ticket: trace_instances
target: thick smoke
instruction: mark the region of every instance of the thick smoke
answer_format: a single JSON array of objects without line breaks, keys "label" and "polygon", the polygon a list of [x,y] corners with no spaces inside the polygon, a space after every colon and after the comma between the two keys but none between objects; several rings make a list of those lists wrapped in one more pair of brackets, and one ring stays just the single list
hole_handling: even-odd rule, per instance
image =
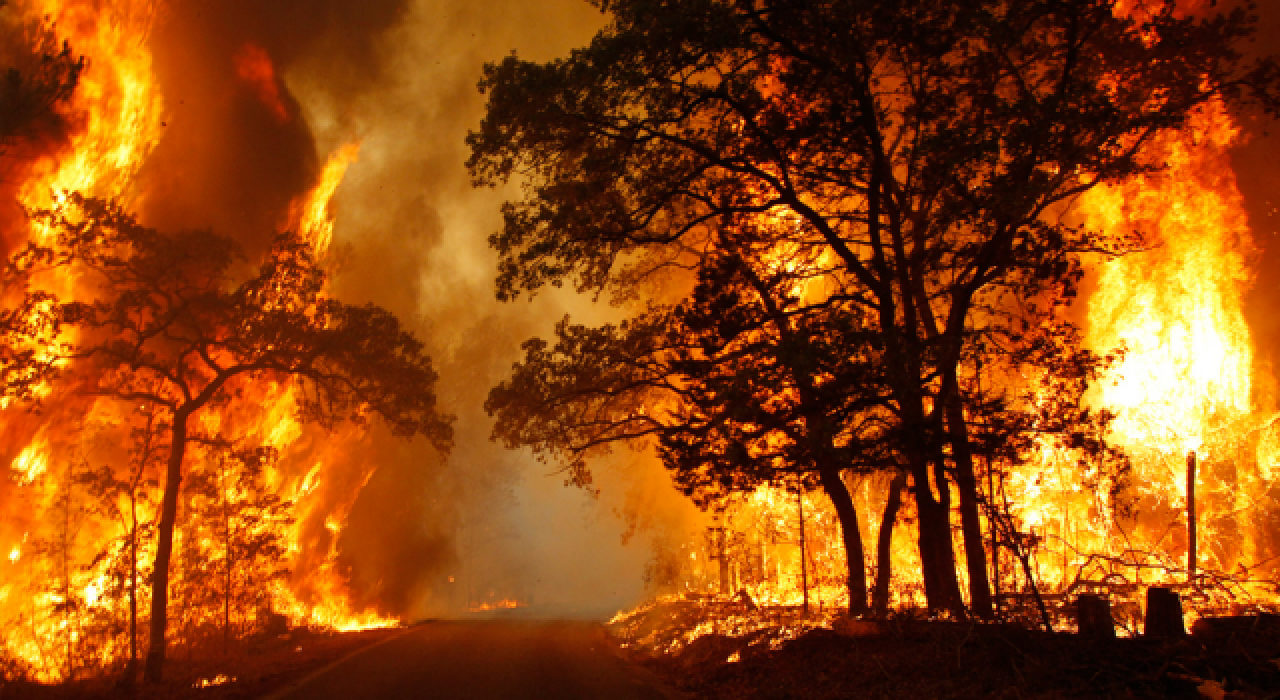
[{"label": "thick smoke", "polygon": [[[427,340],[439,372],[442,408],[457,415],[455,451],[446,462],[424,444],[399,442],[377,429],[345,451],[354,475],[376,465],[369,483],[330,484],[324,498],[338,503],[360,488],[339,543],[339,562],[350,579],[355,605],[411,616],[454,614],[471,603],[507,598],[554,606],[566,613],[601,614],[638,598],[648,551],[642,535],[623,547],[624,535],[642,508],[681,526],[697,518],[653,460],[625,452],[601,467],[599,500],[564,485],[550,467],[488,441],[491,423],[481,407],[487,390],[506,375],[525,338],[545,334],[564,312],[591,322],[611,312],[563,292],[506,305],[493,299],[494,256],[485,240],[500,225],[499,204],[515,191],[474,190],[465,171],[465,135],[483,116],[483,96],[475,89],[484,63],[517,51],[525,59],[548,60],[586,42],[606,20],[584,0],[469,2],[465,0],[343,0],[273,2],[177,0],[163,9],[150,42],[166,106],[166,131],[140,177],[144,220],[161,229],[208,228],[235,237],[253,254],[283,222],[289,202],[312,187],[328,153],[358,140],[360,159],[350,167],[335,199],[336,296],[347,301],[376,303],[392,310]],[[308,531],[313,539],[329,537],[318,519]]]},{"label": "thick smoke", "polygon": [[[1231,155],[1253,236],[1260,250],[1253,262],[1258,279],[1246,302],[1244,311],[1254,337],[1256,352],[1255,377],[1275,377],[1280,359],[1280,286],[1269,272],[1280,268],[1280,168],[1275,167],[1280,160],[1280,121],[1255,111],[1235,115],[1242,129],[1242,137]],[[1273,3],[1260,3],[1261,19],[1255,41],[1248,45],[1246,55],[1253,57],[1280,54],[1280,7]],[[1275,407],[1275,382],[1259,382],[1260,400],[1264,409]]]}]

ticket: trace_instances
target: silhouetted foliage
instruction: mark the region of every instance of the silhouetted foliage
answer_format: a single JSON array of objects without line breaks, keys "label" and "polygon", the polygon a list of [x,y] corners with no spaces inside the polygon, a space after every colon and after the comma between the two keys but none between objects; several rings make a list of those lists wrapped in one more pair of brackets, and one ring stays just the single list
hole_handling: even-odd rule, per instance
[{"label": "silhouetted foliage", "polygon": [[58,135],[65,128],[68,118],[65,108],[79,83],[80,77],[86,67],[86,58],[75,55],[66,41],[58,41],[54,25],[47,23],[25,27],[25,36],[15,42],[18,48],[0,57],[4,62],[0,75],[0,156],[17,142],[38,140]]},{"label": "silhouetted foliage", "polygon": [[33,292],[47,329],[76,328],[75,341],[49,333],[34,361],[41,370],[50,367],[80,393],[150,404],[163,411],[169,445],[153,572],[147,678],[159,679],[164,658],[169,566],[186,446],[194,438],[192,421],[204,408],[245,400],[244,387],[271,378],[296,382],[299,417],[329,427],[344,419],[362,423],[377,414],[400,436],[424,435],[443,451],[450,447],[450,418],[437,412],[434,391],[436,375],[422,345],[391,313],[372,305],[351,306],[322,295],[327,274],[313,257],[309,245],[293,234],[280,234],[256,270],[243,265],[243,256],[232,241],[202,230],[165,234],[143,227],[115,204],[71,193],[59,208],[35,215],[52,234],[41,243],[31,242],[12,259],[10,274],[30,279],[53,274],[78,273],[88,286],[87,299],[59,300]]},{"label": "silhouetted foliage", "polygon": [[[951,537],[951,488],[957,488],[974,612],[991,615],[971,424],[1000,423],[1002,435],[1059,432],[1079,447],[1103,449],[1106,417],[1063,408],[1052,421],[1011,417],[1026,404],[974,388],[993,357],[1012,354],[1036,373],[1068,371],[1067,390],[1093,376],[1105,359],[1067,349],[1056,358],[1018,350],[1034,328],[1061,324],[1060,311],[1075,295],[1082,255],[1124,253],[1137,238],[1113,239],[1069,224],[1070,203],[1090,188],[1163,168],[1143,150],[1156,135],[1183,127],[1194,110],[1223,98],[1276,111],[1278,72],[1274,59],[1244,65],[1234,47],[1252,34],[1255,20],[1246,6],[1204,20],[1180,17],[1171,1],[1142,4],[1131,17],[1117,16],[1115,0],[935,0],[907,3],[885,0],[599,0],[613,20],[587,47],[545,65],[510,57],[488,67],[479,87],[489,95],[487,118],[469,138],[471,171],[478,185],[525,178],[524,197],[504,205],[504,228],[489,239],[500,256],[499,299],[566,282],[627,301],[660,284],[681,291],[681,270],[694,270],[694,291],[673,306],[646,311],[632,324],[593,330],[560,324],[557,350],[532,340],[514,378],[490,396],[501,438],[567,457],[581,482],[583,448],[689,426],[685,440],[664,438],[667,461],[681,475],[723,474],[705,482],[740,489],[755,481],[763,452],[752,441],[785,426],[804,425],[775,455],[798,470],[824,451],[836,465],[817,471],[833,487],[841,469],[878,464],[907,470],[917,509],[923,577],[930,609],[964,616]],[[803,292],[767,281],[793,257],[800,263],[789,271],[822,283]],[[735,282],[728,270],[748,270],[766,284]],[[772,382],[784,382],[768,401],[757,391]],[[756,333],[751,323],[790,329]],[[538,418],[540,400],[553,413]]]}]

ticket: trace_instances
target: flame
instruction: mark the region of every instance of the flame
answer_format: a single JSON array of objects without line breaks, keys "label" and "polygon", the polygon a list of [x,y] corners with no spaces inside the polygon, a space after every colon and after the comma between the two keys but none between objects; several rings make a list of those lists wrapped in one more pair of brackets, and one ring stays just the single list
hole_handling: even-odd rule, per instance
[{"label": "flame", "polygon": [[[83,74],[66,116],[74,128],[65,147],[30,164],[18,192],[19,203],[29,211],[55,206],[71,190],[138,204],[133,187],[137,173],[162,133],[163,101],[158,90],[146,41],[155,10],[154,2],[128,1],[102,6],[97,3],[56,0],[36,0],[17,6],[28,26],[47,20],[80,53],[94,58]],[[32,667],[37,680],[56,680],[66,673],[51,657],[47,644],[60,636],[77,635],[67,616],[54,613],[55,606],[69,602],[67,592],[78,600],[97,599],[96,576],[81,572],[61,578],[62,594],[39,592],[29,596],[7,596],[1,609],[7,624],[15,614],[25,616],[24,634],[6,624],[4,652]],[[68,472],[52,469],[50,436],[42,429],[30,443],[20,449],[12,465],[19,474],[19,485],[33,492],[21,512],[10,515],[14,522],[43,524],[41,514],[52,512],[62,498],[69,498]],[[40,570],[40,557],[22,557],[20,545],[13,544],[9,554],[16,581],[22,587],[51,575]],[[44,289],[65,298],[73,294],[76,281],[70,274],[39,279]],[[29,234],[38,240],[50,233],[36,225]],[[106,647],[101,653],[112,656],[120,650]],[[100,534],[91,527],[84,537]],[[37,392],[47,396],[47,387]],[[112,533],[102,533],[105,541]]]},{"label": "flame", "polygon": [[48,441],[41,437],[23,449],[19,455],[13,460],[11,467],[17,474],[19,483],[23,485],[29,485],[46,472],[48,464]]},{"label": "flame", "polygon": [[505,610],[521,608],[527,606],[524,602],[512,599],[500,599],[500,600],[478,603],[472,603],[469,607],[469,612],[484,612],[498,610]]},{"label": "flame", "polygon": [[218,674],[211,678],[202,678],[195,682],[192,687],[198,689],[218,686],[236,682],[236,677],[223,674]]},{"label": "flame", "polygon": [[318,184],[307,196],[294,203],[291,209],[288,227],[298,231],[312,246],[318,258],[324,258],[331,244],[334,223],[330,209],[330,203],[351,164],[359,158],[360,142],[352,142],[339,149],[329,157],[322,171]]},{"label": "flame", "polygon": [[[1072,452],[1045,442],[996,489],[1006,495],[1040,592],[1067,600],[1083,589],[1109,591],[1129,634],[1140,632],[1142,592],[1147,585],[1171,586],[1183,594],[1188,623],[1200,615],[1277,606],[1276,565],[1265,561],[1277,545],[1267,527],[1271,498],[1280,469],[1280,420],[1262,389],[1273,383],[1254,359],[1254,340],[1244,314],[1244,299],[1254,280],[1250,265],[1257,253],[1229,155],[1241,132],[1222,103],[1213,101],[1194,113],[1185,128],[1149,145],[1146,156],[1167,166],[1164,170],[1093,189],[1075,204],[1075,212],[1090,229],[1121,237],[1140,231],[1146,248],[1118,258],[1092,260],[1082,305],[1085,345],[1102,355],[1123,347],[1119,366],[1091,391],[1091,406],[1115,414],[1112,439],[1130,455],[1134,469],[1127,482],[1117,483]],[[722,524],[742,540],[730,573],[731,591],[746,590],[757,603],[777,609],[799,605],[800,587],[798,553],[757,532],[765,523],[780,531],[796,517],[795,495],[764,487],[730,508]],[[809,542],[814,558],[811,599],[842,606],[843,553],[830,504],[817,495],[805,500],[805,515],[814,518]],[[655,600],[610,622],[626,626],[656,606],[692,604],[680,594],[719,592],[716,554],[692,539],[684,542],[676,590],[661,587]],[[738,635],[759,628],[762,619],[731,610],[717,618],[704,598],[691,622],[676,635],[648,645],[671,652],[707,633]],[[919,607],[923,602],[915,539],[902,524],[893,544],[891,598],[895,607]],[[884,485],[867,481],[849,486],[869,528],[863,544],[871,557],[885,501]],[[1030,598],[1020,566],[1007,551],[999,555],[994,583],[1010,608]],[[1190,451],[1196,456],[1197,577],[1188,576],[1187,465]],[[781,245],[768,262],[793,273],[792,252]],[[964,546],[957,533],[955,545],[960,563]]]},{"label": "flame", "polygon": [[1118,412],[1117,430],[1127,445],[1180,453],[1201,448],[1219,426],[1250,413],[1253,358],[1250,333],[1242,312],[1243,296],[1253,279],[1246,263],[1254,248],[1226,150],[1239,133],[1222,105],[1215,103],[1195,116],[1190,133],[1163,145],[1169,170],[1153,177],[1137,177],[1121,185],[1101,188],[1087,198],[1091,222],[1106,230],[1136,229],[1150,233],[1152,248],[1102,264],[1097,289],[1088,302],[1089,342],[1095,348],[1127,347],[1127,352],[1116,381],[1101,386],[1098,401]]},{"label": "flame", "polygon": [[[1203,612],[1224,612],[1234,605],[1274,601],[1274,593],[1263,586],[1262,554],[1268,547],[1261,506],[1271,485],[1276,441],[1271,427],[1275,420],[1258,402],[1252,337],[1243,312],[1244,297],[1254,279],[1249,264],[1256,252],[1228,152],[1240,133],[1222,104],[1214,102],[1196,112],[1185,130],[1152,145],[1149,155],[1167,164],[1166,170],[1090,191],[1079,205],[1088,226],[1119,235],[1138,230],[1145,238],[1145,250],[1095,264],[1096,288],[1087,299],[1086,344],[1100,354],[1123,347],[1124,357],[1111,376],[1093,390],[1093,406],[1114,412],[1114,440],[1131,456],[1134,472],[1119,497],[1133,508],[1133,516],[1114,518],[1105,494],[1084,485],[1089,475],[1071,454],[1043,445],[1039,457],[1012,474],[1006,486],[1022,529],[1039,538],[1038,573],[1047,589],[1063,592],[1080,583],[1106,579],[1131,584],[1173,585],[1189,596],[1188,620]],[[1188,581],[1187,488],[1188,452],[1198,461],[1196,487],[1197,570],[1210,572],[1209,577]]]},{"label": "flame", "polygon": [[[0,544],[9,554],[0,608],[6,631],[0,641],[0,653],[25,665],[37,680],[56,681],[76,674],[76,664],[104,667],[129,652],[118,636],[72,654],[68,649],[86,639],[82,626],[88,615],[124,616],[119,580],[100,555],[122,556],[119,543],[127,533],[124,517],[92,512],[75,470],[96,466],[94,441],[131,425],[130,411],[110,401],[82,402],[52,395],[48,387],[40,388],[56,416],[7,447],[17,498],[0,489],[10,512],[0,524]],[[25,18],[34,23],[47,17],[77,53],[89,56],[89,64],[66,112],[73,129],[64,146],[31,164],[17,193],[22,206],[33,211],[57,206],[69,192],[114,199],[134,210],[144,204],[138,174],[163,133],[164,106],[147,41],[157,5],[151,0],[126,0],[105,5],[87,0],[40,0],[20,6]],[[350,509],[374,468],[348,452],[365,437],[363,429],[348,427],[331,436],[298,424],[293,386],[286,382],[249,386],[254,411],[205,412],[201,428],[277,449],[283,458],[267,469],[261,484],[224,484],[219,497],[236,501],[264,488],[293,503],[293,524],[279,525],[291,575],[270,585],[270,607],[297,625],[347,630],[397,626],[400,619],[350,606],[345,576],[337,562],[337,545]],[[334,226],[330,203],[360,147],[355,142],[334,152],[313,187],[290,206],[284,224],[305,236],[320,259],[328,253]],[[264,49],[246,44],[235,57],[236,71],[278,119],[288,119],[275,70]],[[219,551],[220,541],[210,532],[175,533],[175,561],[185,555],[193,567]],[[61,298],[75,298],[80,280],[65,270],[36,280],[41,288]],[[143,524],[155,519],[154,501],[137,503],[137,516]],[[142,541],[138,554],[144,570],[155,555],[149,541]],[[200,573],[182,571],[175,562],[175,585]],[[127,497],[115,498],[117,513],[131,512]],[[34,226],[29,234],[36,241],[50,233]],[[145,611],[149,594],[144,581],[139,608]],[[192,455],[188,469],[206,468]],[[26,547],[27,532],[38,546]]]},{"label": "flame", "polygon": [[277,120],[283,123],[289,120],[289,113],[281,97],[274,65],[265,49],[252,43],[246,43],[241,47],[234,59],[237,76],[252,88],[259,101],[268,109]]},{"label": "flame", "polygon": [[75,191],[98,196],[128,199],[138,171],[158,140],[162,130],[163,101],[157,87],[150,53],[145,44],[155,12],[155,3],[138,0],[114,3],[109,7],[61,0],[46,0],[29,4],[25,13],[32,23],[48,16],[77,52],[94,58],[77,89],[72,111],[86,123],[72,137],[70,147],[40,163],[20,191],[19,200],[29,209],[50,207],[64,192]]}]

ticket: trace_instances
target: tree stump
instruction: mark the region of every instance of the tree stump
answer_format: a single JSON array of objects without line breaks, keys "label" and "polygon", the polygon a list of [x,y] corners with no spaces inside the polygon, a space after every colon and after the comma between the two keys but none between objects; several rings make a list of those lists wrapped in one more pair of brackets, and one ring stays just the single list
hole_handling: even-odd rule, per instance
[{"label": "tree stump", "polygon": [[1104,596],[1093,594],[1080,594],[1077,599],[1077,612],[1078,634],[1083,637],[1098,639],[1114,639],[1116,635],[1110,607],[1110,601]]},{"label": "tree stump", "polygon": [[1172,638],[1181,637],[1186,635],[1180,598],[1178,594],[1168,587],[1149,587],[1147,591],[1147,604],[1144,636],[1160,638]]}]

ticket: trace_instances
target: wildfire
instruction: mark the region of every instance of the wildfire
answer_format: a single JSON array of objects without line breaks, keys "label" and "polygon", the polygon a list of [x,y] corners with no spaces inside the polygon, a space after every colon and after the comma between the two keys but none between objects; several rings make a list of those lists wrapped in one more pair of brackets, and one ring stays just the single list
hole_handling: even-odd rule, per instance
[{"label": "wildfire", "polygon": [[[1047,451],[1011,479],[1009,492],[1025,527],[1044,539],[1038,570],[1052,590],[1066,590],[1081,580],[1184,586],[1195,603],[1205,610],[1271,599],[1260,586],[1248,584],[1262,558],[1259,502],[1271,484],[1266,448],[1271,420],[1255,402],[1252,338],[1243,314],[1243,297],[1253,279],[1248,266],[1254,248],[1227,151],[1239,134],[1225,108],[1216,104],[1198,113],[1186,131],[1155,146],[1168,170],[1093,191],[1082,200],[1082,211],[1090,226],[1119,233],[1137,229],[1146,237],[1146,250],[1099,263],[1095,271],[1097,287],[1087,301],[1087,343],[1098,352],[1124,347],[1123,363],[1095,390],[1094,405],[1115,411],[1114,438],[1132,456],[1134,473],[1120,496],[1134,511],[1132,522],[1112,520],[1102,494],[1082,486],[1082,476],[1069,456]],[[1197,566],[1214,573],[1207,580],[1188,581],[1187,453],[1199,462],[1196,527],[1205,546],[1197,553]],[[1218,577],[1230,571],[1246,582],[1228,585]]]},{"label": "wildfire", "polygon": [[[75,676],[78,664],[106,664],[128,656],[128,644],[119,638],[71,654],[71,647],[86,640],[92,619],[125,615],[122,573],[110,568],[127,559],[130,516],[144,526],[155,519],[157,498],[148,499],[144,480],[134,503],[124,493],[94,501],[84,483],[107,455],[120,455],[121,447],[100,447],[104,441],[126,442],[122,433],[136,422],[126,408],[106,400],[87,402],[47,395],[55,420],[21,438],[26,444],[6,445],[15,492],[0,490],[0,502],[9,512],[0,527],[0,544],[9,555],[0,609],[6,632],[0,642],[4,653],[28,666],[33,677],[50,682]],[[350,508],[376,466],[354,456],[351,449],[366,438],[363,429],[347,426],[332,436],[303,428],[296,419],[295,393],[292,385],[265,383],[246,389],[256,393],[258,411],[251,416],[210,412],[202,417],[201,430],[276,449],[281,459],[267,467],[260,483],[225,483],[209,497],[231,503],[269,492],[290,503],[293,517],[271,524],[284,546],[287,570],[267,588],[256,611],[250,608],[236,624],[261,623],[265,611],[284,615],[292,624],[346,630],[397,626],[400,619],[350,606],[345,578],[336,560],[338,543]],[[106,5],[80,0],[37,0],[17,6],[32,27],[48,18],[58,35],[90,60],[66,112],[73,129],[64,146],[29,165],[17,193],[22,207],[34,211],[60,206],[70,192],[117,200],[130,211],[142,206],[145,192],[137,176],[163,134],[164,102],[158,86],[148,41],[157,5],[149,0],[127,0]],[[314,187],[283,212],[281,225],[301,233],[321,260],[328,252],[335,227],[329,203],[359,151],[358,142],[339,149],[329,158]],[[263,48],[246,44],[235,57],[235,70],[278,120],[289,119],[274,66]],[[175,535],[175,555],[196,563],[227,546],[212,532],[188,535]],[[62,299],[78,298],[80,279],[70,271],[37,279],[38,286]],[[138,566],[145,572],[155,552],[144,540],[137,550]],[[213,469],[217,465],[197,463],[202,457],[188,455],[188,472]],[[112,463],[112,479],[128,481],[126,464]],[[150,596],[142,579],[138,609],[145,609]],[[37,241],[50,233],[35,225],[28,234]],[[178,572],[175,581],[199,575]],[[208,686],[230,681],[214,678]]]},{"label": "wildfire", "polygon": [[1200,112],[1187,135],[1163,145],[1170,170],[1150,178],[1137,178],[1121,186],[1103,188],[1090,195],[1086,205],[1095,223],[1105,229],[1133,228],[1150,233],[1152,249],[1103,264],[1097,290],[1089,300],[1090,343],[1097,348],[1125,346],[1128,350],[1115,382],[1101,386],[1098,401],[1118,411],[1117,430],[1130,446],[1184,453],[1201,447],[1226,425],[1251,412],[1252,351],[1250,334],[1242,312],[1242,297],[1253,279],[1246,263],[1254,248],[1226,150],[1238,135],[1222,105]]},{"label": "wildfire", "polygon": [[[988,489],[993,500],[1006,500],[1040,596],[1059,607],[1081,592],[1109,592],[1129,633],[1138,632],[1143,589],[1150,585],[1172,586],[1182,594],[1188,623],[1203,614],[1222,614],[1278,604],[1275,576],[1272,496],[1280,457],[1280,421],[1266,392],[1273,382],[1255,362],[1253,338],[1244,313],[1244,298],[1253,283],[1256,251],[1228,151],[1239,143],[1240,131],[1223,104],[1214,101],[1195,113],[1186,128],[1147,146],[1144,156],[1167,166],[1158,172],[1092,190],[1073,204],[1072,214],[1087,228],[1120,238],[1138,231],[1144,238],[1143,250],[1118,257],[1091,259],[1080,306],[1085,346],[1102,355],[1121,349],[1120,361],[1088,397],[1092,408],[1114,413],[1112,440],[1132,458],[1132,472],[1122,483],[1079,461],[1079,455],[1049,444]],[[695,606],[676,637],[643,636],[648,647],[671,652],[708,633],[739,635],[754,629],[763,614],[729,609],[710,615],[740,590],[760,605],[776,609],[800,604],[802,566],[811,566],[811,599],[841,605],[842,549],[830,505],[822,498],[807,498],[803,509],[812,520],[808,544],[816,561],[801,563],[795,540],[798,516],[795,495],[766,487],[734,504],[714,526],[728,532],[729,545],[681,542],[682,555],[656,568],[676,572],[653,590],[667,594],[610,622],[624,627],[662,607]],[[921,573],[908,512],[893,541],[890,598],[895,608],[919,606]],[[1007,609],[1034,604],[1025,575],[1010,551],[993,556],[995,592]],[[848,482],[860,514],[868,513],[864,544],[877,541],[887,483],[856,477]],[[721,594],[695,604],[680,595],[710,591]],[[789,250],[780,246],[774,253],[778,265],[789,265]],[[1068,629],[1072,622],[1061,616],[1053,624]],[[954,546],[960,560],[964,544],[957,535]],[[721,558],[732,562],[717,575]]]},{"label": "wildfire", "polygon": [[334,224],[332,216],[329,210],[331,200],[351,164],[359,158],[360,142],[353,142],[339,149],[328,158],[317,185],[308,196],[295,203],[291,209],[289,227],[298,230],[312,245],[318,257],[323,258],[327,253],[331,243]]}]

